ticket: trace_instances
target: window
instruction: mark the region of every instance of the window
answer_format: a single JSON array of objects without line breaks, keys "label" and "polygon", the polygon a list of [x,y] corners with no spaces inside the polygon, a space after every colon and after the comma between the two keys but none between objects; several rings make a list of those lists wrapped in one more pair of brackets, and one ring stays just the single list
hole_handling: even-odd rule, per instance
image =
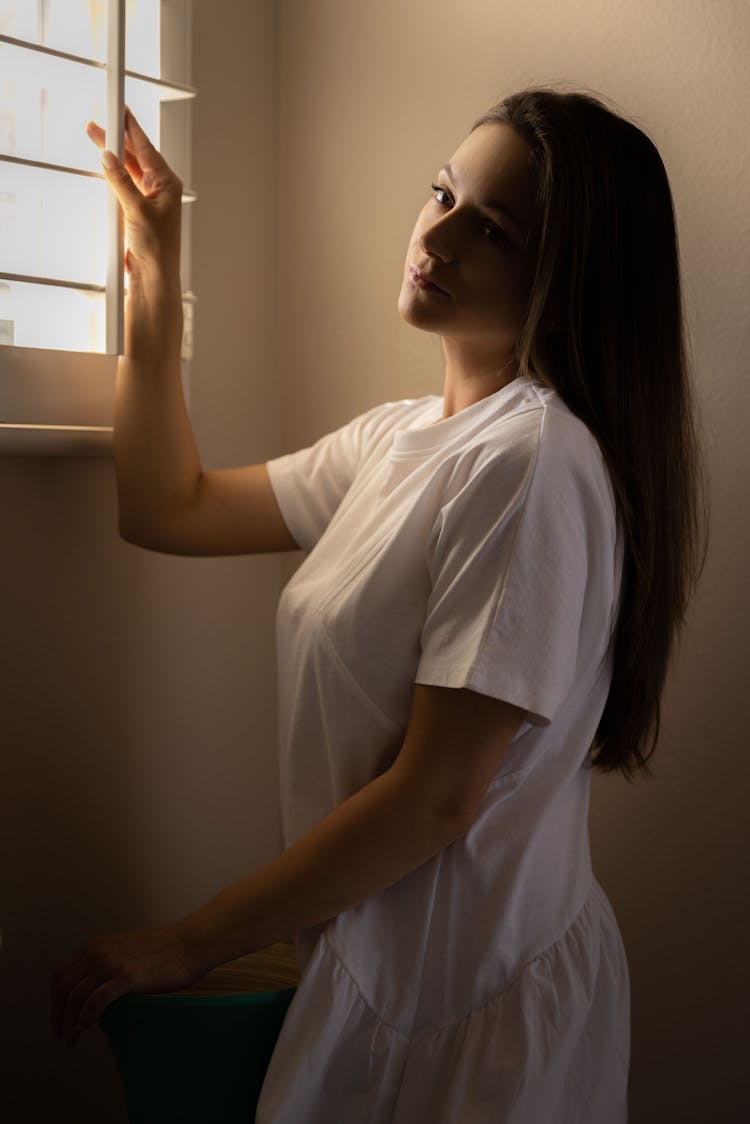
[{"label": "window", "polygon": [[[126,102],[185,184],[191,182],[191,52],[192,0],[0,0],[0,452],[89,454],[106,455],[111,448],[111,425],[117,357],[122,351],[123,312],[126,289],[120,209],[101,172],[99,151],[84,133],[87,120],[97,120],[115,140],[107,143],[122,156],[123,107]],[[185,330],[183,338],[183,379],[187,384],[192,350],[193,295],[190,289],[190,206],[183,208],[182,283]],[[185,187],[182,204],[191,204],[196,193]]]}]

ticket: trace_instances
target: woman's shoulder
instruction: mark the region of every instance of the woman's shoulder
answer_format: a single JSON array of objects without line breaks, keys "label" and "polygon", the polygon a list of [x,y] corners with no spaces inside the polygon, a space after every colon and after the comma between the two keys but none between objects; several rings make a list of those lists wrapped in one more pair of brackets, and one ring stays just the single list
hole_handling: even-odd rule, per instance
[{"label": "woman's shoulder", "polygon": [[562,503],[581,504],[589,511],[598,510],[609,524],[616,518],[616,503],[610,475],[603,452],[595,435],[582,419],[569,408],[556,391],[544,394],[544,410],[539,429],[539,441],[534,473],[538,489],[552,490]]},{"label": "woman's shoulder", "polygon": [[609,474],[601,447],[595,435],[586,423],[570,409],[557,392],[553,392],[547,397],[540,435],[540,450],[541,458],[551,471],[561,470],[599,480],[609,480]]},{"label": "woman's shoulder", "polygon": [[567,406],[555,390],[527,378],[520,378],[503,390],[467,410],[461,452],[472,459],[478,468],[497,460],[499,470],[511,460],[538,461],[541,449],[546,458],[561,458],[591,455],[598,447],[594,437],[585,425]]},{"label": "woman's shoulder", "polygon": [[614,504],[608,469],[597,439],[588,426],[570,409],[556,390],[530,380],[521,380],[512,394],[477,438],[472,454],[473,471],[506,483],[511,479],[526,493],[550,492],[562,501],[572,493],[588,495],[609,510]]},{"label": "woman's shoulder", "polygon": [[493,435],[499,450],[512,438],[534,455],[535,460],[542,459],[548,464],[591,466],[601,467],[603,463],[602,453],[595,435],[579,416],[574,413],[555,389],[531,380],[523,380],[509,409],[497,418],[497,429]]}]

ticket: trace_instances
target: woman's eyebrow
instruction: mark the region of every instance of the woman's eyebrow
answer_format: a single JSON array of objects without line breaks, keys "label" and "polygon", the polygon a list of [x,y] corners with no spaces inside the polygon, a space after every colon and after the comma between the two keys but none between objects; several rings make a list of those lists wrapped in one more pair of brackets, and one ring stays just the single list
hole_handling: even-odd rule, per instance
[{"label": "woman's eyebrow", "polygon": [[[486,209],[491,209],[509,218],[515,227],[520,238],[525,238],[520,222],[513,210],[506,205],[494,199],[489,199],[482,202],[481,206]],[[455,186],[456,181],[454,172],[450,164],[446,164],[440,168],[439,173],[444,173]]]}]

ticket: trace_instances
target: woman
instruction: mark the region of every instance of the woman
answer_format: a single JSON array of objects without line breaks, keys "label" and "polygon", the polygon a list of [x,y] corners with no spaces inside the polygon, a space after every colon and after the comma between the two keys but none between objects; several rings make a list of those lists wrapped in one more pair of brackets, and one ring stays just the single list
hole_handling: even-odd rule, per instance
[{"label": "woman", "polygon": [[668,179],[656,149],[643,133],[588,95],[537,89],[510,96],[483,116],[438,175],[410,239],[398,304],[403,319],[441,337],[445,360],[444,394],[378,406],[306,449],[262,465],[203,473],[180,391],[179,182],[129,113],[126,159],[105,172],[126,214],[129,280],[125,354],[118,366],[115,449],[121,532],[127,540],[158,551],[204,555],[304,549],[308,556],[283,593],[278,618],[284,854],[185,917],[161,927],[94,940],[56,973],[52,1017],[57,1034],[72,1042],[121,993],[184,987],[217,964],[285,938],[297,937],[302,977],[269,1068],[256,1118],[266,1124],[485,1124],[615,1124],[626,1119],[629,1029],[628,968],[615,917],[591,870],[587,826],[590,769],[644,770],[658,733],[659,705],[670,650],[699,567],[697,453],[683,340],[677,244]]}]

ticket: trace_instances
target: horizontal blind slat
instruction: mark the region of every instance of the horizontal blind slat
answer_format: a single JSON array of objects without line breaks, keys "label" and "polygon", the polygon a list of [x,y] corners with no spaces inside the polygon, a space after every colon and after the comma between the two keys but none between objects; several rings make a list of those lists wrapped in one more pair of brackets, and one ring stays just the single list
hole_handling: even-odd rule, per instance
[{"label": "horizontal blind slat", "polygon": [[0,43],[5,43],[9,45],[62,59],[66,61],[99,69],[106,69],[106,64],[86,56],[81,56],[51,48],[30,41],[18,39],[0,33]]},{"label": "horizontal blind slat", "polygon": [[4,153],[0,153],[0,162],[4,162],[48,171],[52,171],[98,179],[102,180],[105,178],[102,173],[94,172],[88,170],[75,167],[62,165],[21,157],[17,157]]},{"label": "horizontal blind slat", "polygon": [[82,291],[102,293],[106,292],[106,286],[68,280],[54,279],[26,274],[9,273],[0,271],[0,280],[13,281],[31,284],[53,286]]},{"label": "horizontal blind slat", "polygon": [[[78,175],[95,179],[104,180],[103,174],[71,166],[60,165],[26,158],[15,157],[4,153],[0,153],[0,163],[3,162],[67,174]],[[195,202],[198,197],[197,192],[191,188],[183,188],[182,197],[182,202],[187,203]]]},{"label": "horizontal blind slat", "polygon": [[112,456],[113,428],[105,426],[59,426],[0,423],[0,455],[12,455],[77,456],[107,458]]},{"label": "horizontal blind slat", "polygon": [[[106,287],[101,285],[41,277],[25,274],[18,274],[0,271],[0,280],[17,282],[29,284],[54,286],[98,293],[106,293]],[[189,289],[181,294],[183,303],[195,304],[198,300],[197,296]],[[127,296],[127,286],[124,292]]]},{"label": "horizontal blind slat", "polygon": [[192,86],[145,74],[125,69],[125,77],[144,82],[157,87],[161,92],[162,100],[179,100],[183,98],[192,98],[197,96],[197,89]]},{"label": "horizontal blind slat", "polygon": [[[0,34],[0,43],[5,43],[11,46],[31,51],[63,60],[70,63],[106,71],[106,63],[84,56],[80,56],[50,48],[29,41],[16,39],[12,37]],[[125,77],[157,87],[160,91],[164,100],[178,100],[182,98],[191,98],[197,95],[196,87],[182,83],[173,82],[160,76],[146,74],[125,68],[124,73]]]}]

